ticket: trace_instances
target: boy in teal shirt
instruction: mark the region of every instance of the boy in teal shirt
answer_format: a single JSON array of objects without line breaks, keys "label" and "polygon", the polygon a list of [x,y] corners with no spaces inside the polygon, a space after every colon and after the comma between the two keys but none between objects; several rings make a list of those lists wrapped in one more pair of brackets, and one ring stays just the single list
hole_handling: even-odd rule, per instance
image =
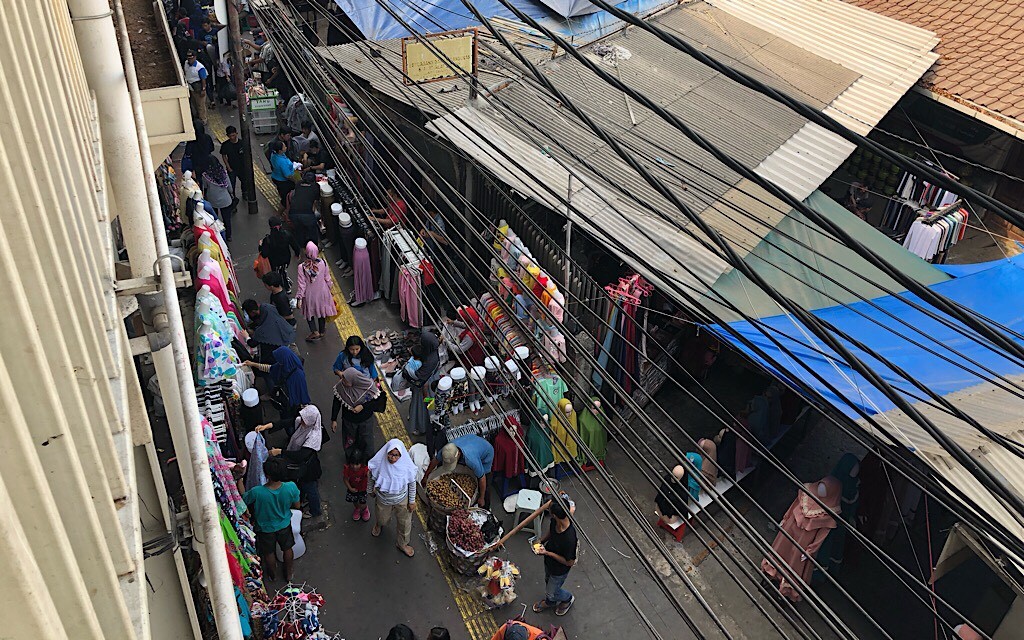
[{"label": "boy in teal shirt", "polygon": [[263,571],[270,580],[276,579],[276,547],[280,546],[283,552],[285,581],[290,583],[292,579],[293,547],[295,542],[291,526],[291,509],[300,509],[300,493],[295,483],[281,481],[286,474],[286,462],[278,457],[273,457],[264,462],[264,473],[267,479],[266,484],[252,488],[244,494],[243,499],[252,514],[256,533],[256,549],[261,558]]}]

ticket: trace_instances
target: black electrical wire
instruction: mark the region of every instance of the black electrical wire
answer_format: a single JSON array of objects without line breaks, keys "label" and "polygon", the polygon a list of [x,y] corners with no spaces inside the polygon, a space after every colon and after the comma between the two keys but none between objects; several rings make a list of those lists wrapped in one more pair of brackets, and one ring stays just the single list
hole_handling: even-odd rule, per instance
[{"label": "black electrical wire", "polygon": [[[657,575],[655,571],[654,573],[653,567],[649,567],[649,569],[653,578],[657,579]],[[612,511],[607,514],[613,519],[615,519],[615,515]],[[614,573],[611,572],[610,567],[606,567],[612,575],[614,579]],[[695,627],[694,626],[694,630],[699,636],[699,633]],[[641,553],[639,549],[636,549],[637,553]],[[629,599],[629,597],[630,597],[628,593],[624,591]],[[642,617],[642,612],[637,611],[641,614]],[[668,595],[672,596],[671,595],[670,592]],[[683,612],[684,614],[685,616],[685,612]],[[663,586],[664,588],[664,585],[660,585]]]},{"label": "black electrical wire", "polygon": [[[892,402],[934,438],[961,465],[1005,504],[1019,518],[1024,518],[1024,501],[999,477],[979,463],[888,385],[886,381],[866,366],[841,343],[828,333],[821,321],[774,290],[759,274],[749,267],[707,222],[695,213],[658,179],[622,148],[616,140],[600,127],[565,95],[509,42],[468,0],[461,0],[505,47],[531,68],[536,78],[555,96],[652,187],[688,217],[692,223],[728,256],[728,261],[736,268],[840,355],[863,377],[888,396]],[[677,118],[635,91],[627,90],[629,94],[657,112],[665,119],[732,169],[789,202],[816,221],[835,227],[827,219],[723,153],[689,128]],[[991,339],[1006,344],[1009,352],[1023,353],[1020,345],[1010,342],[990,328],[978,325],[974,328]],[[930,297],[941,303],[935,294],[915,281],[901,277],[903,284],[923,298]],[[850,243],[856,242],[837,226],[833,231]],[[503,3],[523,18],[529,18],[508,4]],[[873,252],[864,250],[862,256],[875,258]],[[875,260],[892,272],[882,260]],[[617,82],[608,75],[607,81]]]},{"label": "black electrical wire", "polygon": [[[955,487],[952,488],[954,488],[954,492],[952,493],[955,493]],[[887,462],[889,462],[888,460]],[[891,462],[890,464],[892,464]],[[855,436],[856,438],[856,435]]]},{"label": "black electrical wire", "polygon": [[[952,487],[952,489],[953,493],[957,493],[958,491],[959,490],[954,487]],[[857,435],[855,434],[853,434],[856,439]],[[887,462],[889,462],[888,460]],[[890,463],[891,465],[891,462]],[[941,501],[941,498],[940,499]]]}]

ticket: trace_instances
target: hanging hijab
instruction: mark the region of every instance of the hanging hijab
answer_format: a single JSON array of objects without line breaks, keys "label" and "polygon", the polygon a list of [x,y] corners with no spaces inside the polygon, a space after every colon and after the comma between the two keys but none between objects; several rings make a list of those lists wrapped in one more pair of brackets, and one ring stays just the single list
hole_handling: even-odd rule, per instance
[{"label": "hanging hijab", "polygon": [[[823,528],[835,528],[837,524],[833,516],[805,492],[800,492],[798,498],[800,507],[794,511],[794,516],[797,526],[807,531]],[[834,512],[838,511],[842,490],[842,485],[838,479],[832,476],[827,476],[818,482],[805,484],[807,491],[813,495],[818,496],[821,502]],[[817,494],[819,484],[824,484],[826,488],[826,494],[823,498]]]},{"label": "hanging hijab", "polygon": [[302,364],[297,355],[287,346],[280,346],[272,352],[276,363],[271,364],[270,375],[271,379],[276,386],[284,384],[291,406],[306,405],[310,404],[311,400],[308,392],[304,370]]},{"label": "hanging hijab", "polygon": [[319,251],[317,245],[310,240],[305,247],[306,258],[301,265],[301,266],[310,282],[316,278],[321,262],[319,258]]},{"label": "hanging hijab", "polygon": [[323,430],[321,413],[316,406],[309,404],[301,409],[295,423],[295,430],[289,440],[286,451],[297,451],[302,448],[307,448],[319,452],[322,444],[322,434]]},{"label": "hanging hijab", "polygon": [[266,484],[266,477],[263,470],[264,463],[269,458],[269,453],[263,435],[255,431],[251,431],[245,435],[245,445],[250,453],[246,479],[246,488],[249,489]]},{"label": "hanging hijab", "polygon": [[709,481],[713,485],[716,483],[718,475],[718,468],[716,464],[717,458],[717,446],[714,441],[706,438],[703,438],[697,442],[703,453],[702,460],[701,472]]},{"label": "hanging hijab", "polygon": [[[391,439],[373,457],[368,464],[376,488],[386,493],[395,494],[404,491],[409,484],[416,481],[417,469],[403,443],[398,439]],[[399,459],[393,463],[388,460],[387,453],[396,448],[401,454]]]},{"label": "hanging hijab", "polygon": [[343,370],[342,379],[334,386],[334,395],[346,408],[351,409],[377,398],[381,391],[377,384],[367,375],[353,367]]}]

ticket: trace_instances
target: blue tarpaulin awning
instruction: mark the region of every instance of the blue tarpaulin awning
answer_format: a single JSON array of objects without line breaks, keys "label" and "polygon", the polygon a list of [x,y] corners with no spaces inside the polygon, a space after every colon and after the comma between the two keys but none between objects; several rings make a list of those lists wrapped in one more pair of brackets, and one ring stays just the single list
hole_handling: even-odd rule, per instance
[{"label": "blue tarpaulin awning", "polygon": [[[1020,375],[1024,368],[997,349],[993,350],[973,340],[959,322],[947,319],[951,327],[943,324],[895,296],[883,296],[872,300],[816,310],[812,314],[851,336],[938,394],[945,395],[978,385],[989,375],[967,360],[973,360],[1000,375]],[[855,419],[860,418],[858,408],[869,414],[883,413],[894,408],[894,403],[859,374],[793,316],[778,315],[757,320],[734,322],[727,325],[766,353],[778,366],[770,363],[746,346],[721,325],[711,325],[710,329],[783,380],[800,389],[816,391],[840,411]],[[1024,255],[1011,259],[987,263],[978,269],[950,269],[965,275],[928,287],[954,302],[1019,334],[1024,334]],[[885,364],[844,340],[843,344],[857,357],[913,403],[925,395]],[[909,292],[901,296],[927,310],[932,308]],[[837,395],[809,371],[822,377],[839,391]],[[761,326],[783,346],[776,345],[757,326]],[[901,324],[882,309],[908,324]],[[934,339],[929,341],[919,331]]]}]

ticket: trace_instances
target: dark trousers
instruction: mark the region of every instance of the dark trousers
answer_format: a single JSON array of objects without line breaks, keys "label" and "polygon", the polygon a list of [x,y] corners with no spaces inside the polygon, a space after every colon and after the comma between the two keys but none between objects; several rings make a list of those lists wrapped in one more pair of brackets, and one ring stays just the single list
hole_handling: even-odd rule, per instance
[{"label": "dark trousers", "polygon": [[218,216],[223,223],[225,228],[224,233],[226,241],[230,241],[232,237],[232,217],[234,210],[234,205],[231,206],[223,207],[216,210]]},{"label": "dark trousers", "polygon": [[317,479],[310,481],[303,481],[299,483],[300,494],[308,503],[309,514],[314,517],[321,515],[322,511],[321,502]]},{"label": "dark trousers", "polygon": [[307,243],[311,241],[315,244],[319,245],[320,236],[319,229],[315,215],[311,212],[296,213],[292,212],[289,217],[292,223],[294,235],[300,247],[304,250]]},{"label": "dark trousers", "polygon": [[287,196],[295,188],[295,183],[291,180],[279,181],[273,180],[278,192],[281,203],[281,207],[283,208],[287,200]]},{"label": "dark trousers", "polygon": [[232,171],[228,171],[229,182],[231,186],[231,190],[232,196],[235,196],[236,182],[238,178],[237,174]]},{"label": "dark trousers", "polygon": [[325,332],[326,318],[322,317],[321,318],[307,319],[307,322],[310,332],[318,332],[322,334]]}]

